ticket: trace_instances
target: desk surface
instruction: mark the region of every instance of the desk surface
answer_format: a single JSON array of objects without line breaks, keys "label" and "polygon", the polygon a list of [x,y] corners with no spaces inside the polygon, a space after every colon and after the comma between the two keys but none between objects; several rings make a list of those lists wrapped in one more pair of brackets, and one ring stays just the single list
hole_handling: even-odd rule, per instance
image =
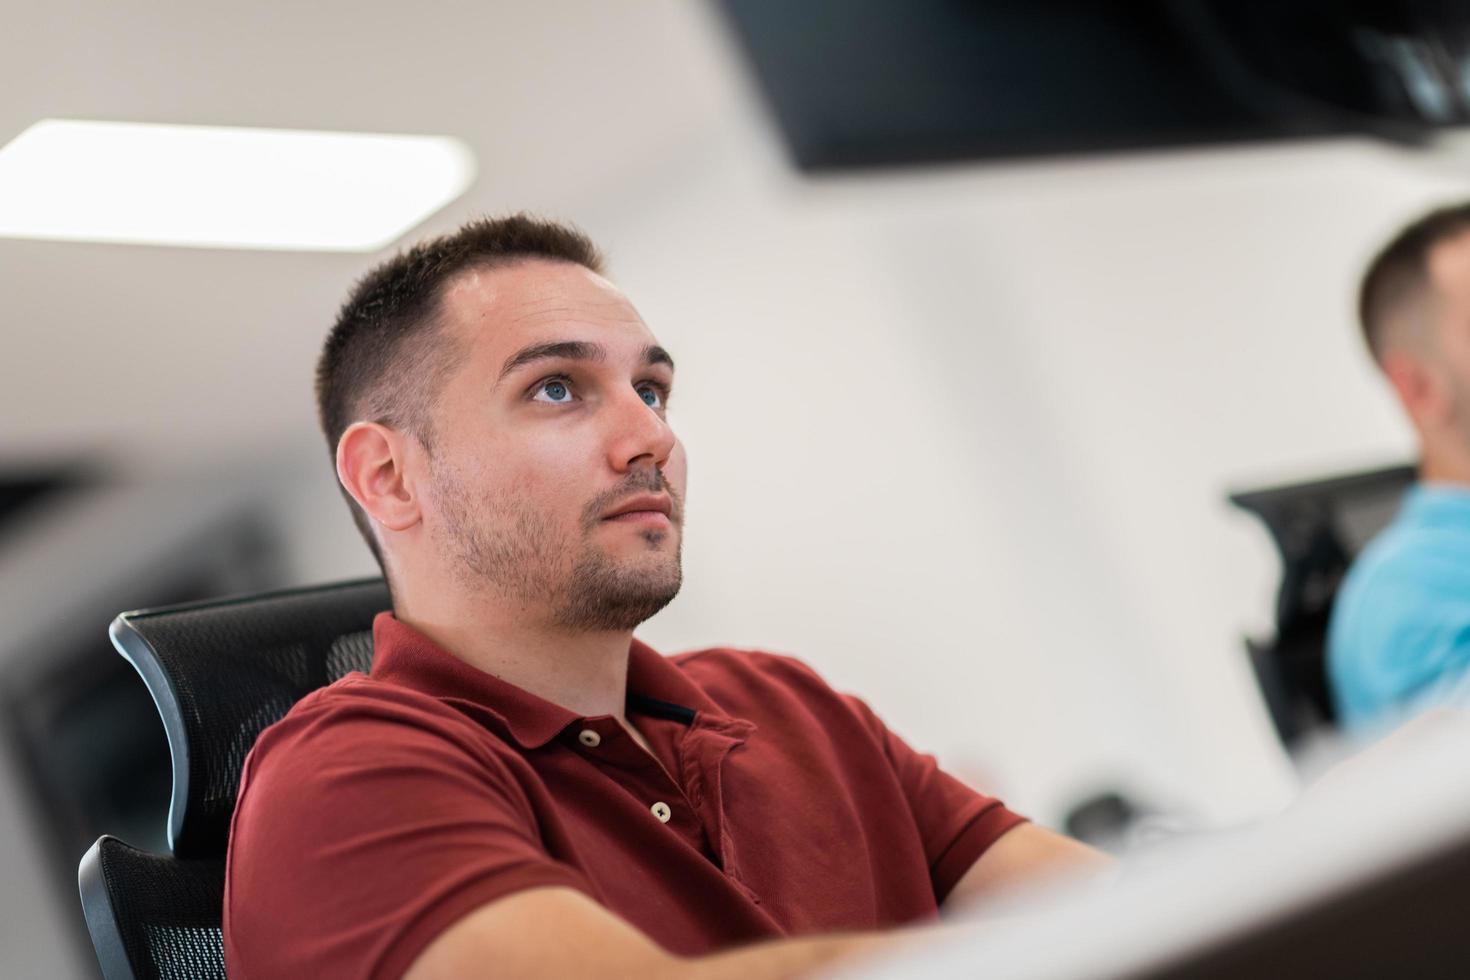
[{"label": "desk surface", "polygon": [[[1470,720],[1444,718],[1373,747],[1303,794],[1288,811],[1250,828],[1193,843],[1140,868],[1125,863],[1123,877],[1111,886],[1064,890],[1031,896],[1012,910],[1026,913],[845,974],[851,980],[970,977],[1043,978],[1327,976],[1331,977],[1470,976]],[[983,924],[987,909],[980,908],[973,917]]]}]

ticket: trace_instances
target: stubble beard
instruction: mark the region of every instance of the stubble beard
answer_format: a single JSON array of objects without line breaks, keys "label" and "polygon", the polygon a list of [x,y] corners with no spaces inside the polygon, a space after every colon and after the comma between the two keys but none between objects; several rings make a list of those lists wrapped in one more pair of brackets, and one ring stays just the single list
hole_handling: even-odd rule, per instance
[{"label": "stubble beard", "polygon": [[[682,535],[670,555],[663,552],[667,537],[681,529],[682,503],[656,470],[636,471],[617,488],[588,503],[576,532],[558,526],[526,497],[510,494],[482,497],[469,492],[468,482],[435,465],[435,479],[441,514],[441,545],[453,563],[460,585],[474,591],[489,591],[532,616],[545,616],[553,627],[573,632],[630,631],[660,611],[678,594],[682,581]],[[617,560],[598,547],[592,539],[607,509],[636,492],[667,492],[674,503],[670,530],[643,529],[639,533],[647,550],[635,557]]]}]

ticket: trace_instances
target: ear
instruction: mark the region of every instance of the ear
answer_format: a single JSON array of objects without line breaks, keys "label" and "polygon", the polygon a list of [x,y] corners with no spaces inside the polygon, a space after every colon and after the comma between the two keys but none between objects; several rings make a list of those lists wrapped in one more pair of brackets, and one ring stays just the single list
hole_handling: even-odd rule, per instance
[{"label": "ear", "polygon": [[1418,428],[1425,429],[1437,428],[1454,417],[1453,394],[1451,388],[1432,365],[1406,351],[1392,350],[1383,355],[1382,367],[1399,400]]},{"label": "ear", "polygon": [[386,529],[400,531],[413,526],[421,520],[420,506],[407,475],[406,465],[411,448],[408,439],[401,433],[378,423],[356,422],[344,432],[338,443],[336,460],[338,477],[344,488],[373,520]]}]

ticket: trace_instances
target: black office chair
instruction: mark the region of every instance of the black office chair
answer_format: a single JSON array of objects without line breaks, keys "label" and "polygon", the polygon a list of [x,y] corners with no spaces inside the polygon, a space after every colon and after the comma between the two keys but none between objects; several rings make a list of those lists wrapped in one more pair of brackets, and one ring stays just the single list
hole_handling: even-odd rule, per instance
[{"label": "black office chair", "polygon": [[83,857],[78,873],[83,910],[106,979],[224,978],[221,924],[225,851],[243,760],[261,731],[283,716],[300,697],[355,670],[367,672],[372,659],[372,617],[392,604],[382,579],[371,579],[126,613],[115,619],[109,632],[118,651],[138,670],[159,708],[173,760],[173,784],[167,825],[172,857],[144,852],[105,835]]},{"label": "black office chair", "polygon": [[1247,640],[1247,649],[1254,672],[1278,735],[1289,748],[1309,733],[1336,725],[1336,715],[1326,673],[1326,637],[1332,605],[1347,569],[1367,542],[1391,521],[1416,474],[1413,466],[1397,466],[1324,479],[1230,494],[1229,501],[1261,518],[1281,553],[1283,572],[1276,603],[1275,636],[1265,641]]}]

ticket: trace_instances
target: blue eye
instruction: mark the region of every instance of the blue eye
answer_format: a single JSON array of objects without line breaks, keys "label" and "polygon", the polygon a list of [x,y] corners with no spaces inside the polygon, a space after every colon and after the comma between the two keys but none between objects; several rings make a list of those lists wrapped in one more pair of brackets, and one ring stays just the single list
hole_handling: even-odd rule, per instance
[{"label": "blue eye", "polygon": [[543,382],[538,386],[536,400],[554,403],[564,403],[570,400],[570,388],[563,380],[553,379]]},{"label": "blue eye", "polygon": [[646,385],[638,389],[640,395],[646,404],[651,408],[657,409],[663,407],[663,398],[661,392],[656,388],[650,385]]}]

